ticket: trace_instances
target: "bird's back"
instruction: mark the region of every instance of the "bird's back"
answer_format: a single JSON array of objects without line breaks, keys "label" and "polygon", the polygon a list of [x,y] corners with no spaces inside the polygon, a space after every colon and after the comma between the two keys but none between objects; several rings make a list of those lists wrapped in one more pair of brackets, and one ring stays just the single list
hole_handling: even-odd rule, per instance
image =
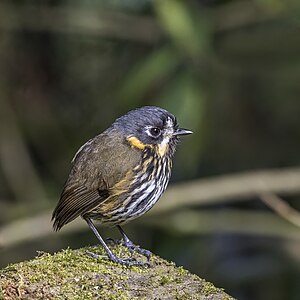
[{"label": "bird's back", "polygon": [[125,138],[114,129],[110,129],[90,140],[80,148],[74,157],[72,167],[67,182],[66,182],[59,201],[52,215],[55,230],[59,230],[63,226],[81,215],[86,214],[94,210],[102,204],[111,194],[114,187],[122,181],[131,180],[131,172],[133,176],[133,169],[137,166],[141,164],[142,154],[140,150],[132,148],[128,143]]}]

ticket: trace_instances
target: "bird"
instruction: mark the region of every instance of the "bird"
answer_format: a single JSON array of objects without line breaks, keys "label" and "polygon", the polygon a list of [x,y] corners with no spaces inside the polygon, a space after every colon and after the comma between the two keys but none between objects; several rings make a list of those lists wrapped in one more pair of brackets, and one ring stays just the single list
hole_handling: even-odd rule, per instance
[{"label": "bird", "polygon": [[[131,257],[123,258],[116,256],[102,237],[95,226],[94,221],[98,222],[102,225],[116,226],[122,237],[122,243],[130,251],[139,253],[150,259],[152,253],[135,245],[126,234],[121,226],[143,215],[153,207],[166,189],[171,175],[172,159],[179,140],[179,136],[191,134],[191,130],[178,127],[176,117],[165,109],[154,106],[146,106],[129,111],[124,115],[116,119],[108,129],[92,138],[80,147],[72,160],[71,170],[64,186],[59,200],[52,214],[53,227],[55,231],[59,231],[62,227],[78,217],[82,218],[86,222],[106,251],[109,260],[119,264],[128,266],[145,264]],[[92,252],[86,252],[97,259],[101,256]]]}]

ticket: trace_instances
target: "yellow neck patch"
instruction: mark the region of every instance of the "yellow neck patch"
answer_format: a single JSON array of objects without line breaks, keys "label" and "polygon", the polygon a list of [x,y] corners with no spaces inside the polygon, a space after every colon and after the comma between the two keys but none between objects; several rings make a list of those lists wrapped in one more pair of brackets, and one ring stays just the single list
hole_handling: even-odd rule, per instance
[{"label": "yellow neck patch", "polygon": [[127,138],[127,140],[131,146],[139,149],[144,150],[146,146],[150,146],[148,145],[143,143],[137,138],[133,136],[131,136]]},{"label": "yellow neck patch", "polygon": [[[143,150],[147,147],[152,148],[153,148],[153,145],[147,144],[142,143],[139,139],[133,136],[131,136],[127,138],[127,140],[132,147],[137,148]],[[165,142],[165,143],[158,144],[154,146],[155,151],[162,157],[167,153],[169,147],[168,143]]]}]

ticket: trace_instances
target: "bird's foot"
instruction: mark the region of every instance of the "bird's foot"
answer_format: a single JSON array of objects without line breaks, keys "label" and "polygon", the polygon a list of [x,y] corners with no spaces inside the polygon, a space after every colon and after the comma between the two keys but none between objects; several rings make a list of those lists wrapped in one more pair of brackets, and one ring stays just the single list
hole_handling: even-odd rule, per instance
[{"label": "bird's foot", "polygon": [[149,261],[152,254],[149,250],[144,249],[137,246],[132,242],[129,240],[124,240],[122,244],[123,245],[131,252],[136,252],[146,257],[148,261]]},{"label": "bird's foot", "polygon": [[146,257],[148,261],[149,261],[152,254],[150,251],[139,247],[134,244],[131,240],[127,239],[117,240],[110,238],[109,238],[105,240],[110,243],[109,244],[114,246],[117,245],[122,245],[126,247],[131,253],[134,252],[136,252]]},{"label": "bird's foot", "polygon": [[[108,255],[108,256],[109,259],[114,262],[122,265],[130,267],[133,266],[149,267],[150,267],[149,263],[145,263],[137,261],[136,259],[131,257],[127,258],[119,258],[112,254],[113,255]],[[92,252],[88,251],[85,253],[96,259],[100,258],[107,257],[107,256],[103,255],[96,254]]]}]

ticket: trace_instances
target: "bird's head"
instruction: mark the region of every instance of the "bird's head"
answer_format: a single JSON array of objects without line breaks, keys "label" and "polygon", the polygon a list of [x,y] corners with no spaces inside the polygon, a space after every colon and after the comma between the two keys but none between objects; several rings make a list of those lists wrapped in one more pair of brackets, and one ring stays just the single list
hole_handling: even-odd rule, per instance
[{"label": "bird's head", "polygon": [[177,121],[174,115],[161,108],[152,106],[146,106],[131,111],[116,120],[112,126],[122,132],[131,146],[137,148],[144,150],[146,148],[152,148],[161,156],[168,155],[172,156],[175,150],[179,135],[184,135],[191,134],[192,131],[182,128],[178,128]]}]

